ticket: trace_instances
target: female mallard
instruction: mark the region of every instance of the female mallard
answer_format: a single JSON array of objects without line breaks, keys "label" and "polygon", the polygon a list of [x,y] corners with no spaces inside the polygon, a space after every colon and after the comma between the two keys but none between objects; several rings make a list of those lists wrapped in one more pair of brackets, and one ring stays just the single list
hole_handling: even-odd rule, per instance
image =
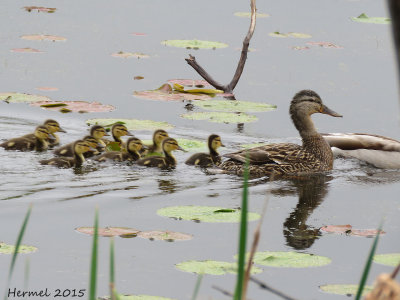
[{"label": "female mallard", "polygon": [[178,144],[176,140],[172,138],[167,138],[163,140],[162,147],[164,155],[165,156],[152,156],[140,159],[136,162],[137,164],[141,166],[152,167],[156,167],[164,169],[173,168],[175,167],[177,163],[175,158],[172,154],[172,151],[177,150],[183,150]]},{"label": "female mallard", "polygon": [[64,168],[77,167],[81,166],[85,160],[83,154],[91,149],[89,145],[86,141],[80,140],[79,140],[74,143],[73,148],[74,153],[73,157],[56,157],[46,160],[42,160],[39,162],[43,165],[52,165],[60,168]]},{"label": "female mallard", "polygon": [[107,160],[111,160],[120,162],[125,161],[137,161],[141,157],[139,152],[140,152],[143,146],[141,140],[135,137],[133,137],[128,139],[126,143],[127,147],[127,152],[117,151],[112,151],[104,153],[100,155],[95,158],[96,161],[103,162]]},{"label": "female mallard", "polygon": [[278,144],[271,144],[223,155],[231,159],[220,164],[220,168],[231,173],[239,175],[243,174],[246,160],[249,160],[249,174],[253,176],[274,176],[297,175],[327,171],[331,170],[333,165],[333,155],[329,145],[317,131],[310,116],[315,113],[327,114],[336,117],[342,116],[333,111],[323,104],[321,99],[318,94],[310,90],[302,90],[295,95],[291,103],[289,112],[293,122],[302,139],[302,146],[295,144],[286,143]]},{"label": "female mallard", "polygon": [[97,147],[97,150],[101,151],[101,148],[104,148],[106,145],[102,138],[105,136],[109,136],[109,135],[106,131],[103,126],[97,125],[95,125],[90,128],[90,136],[94,137],[100,145],[100,146]]},{"label": "female mallard", "polygon": [[30,151],[34,150],[39,151],[47,150],[48,146],[49,132],[47,127],[41,125],[36,128],[33,134],[28,134],[34,136],[27,138],[28,135],[16,138],[13,138],[4,142],[0,144],[0,146],[8,150]]},{"label": "female mallard", "polygon": [[[95,150],[96,149],[99,145],[99,144],[96,138],[92,136],[88,135],[81,139],[88,143],[90,147],[94,149],[94,150],[90,150],[86,152],[83,154],[85,158],[91,157],[99,154],[99,151]],[[73,157],[74,155],[74,146],[75,142],[72,142],[56,149],[55,149],[53,153],[57,156],[69,157]]]},{"label": "female mallard", "polygon": [[[113,137],[115,142],[119,143],[121,149],[125,148],[125,145],[121,138],[123,136],[132,136],[134,135],[130,133],[125,125],[121,124],[114,124],[111,129],[111,133]],[[110,143],[112,142],[106,139],[102,139],[102,140],[106,145]]]},{"label": "female mallard", "polygon": [[220,136],[213,134],[208,137],[208,146],[210,153],[198,153],[194,154],[188,159],[184,162],[188,165],[194,165],[202,167],[210,167],[214,165],[219,165],[221,162],[221,158],[217,150],[220,146],[224,147],[224,145],[222,144]]},{"label": "female mallard", "polygon": [[143,155],[141,156],[152,155],[156,154],[160,155],[163,153],[162,144],[165,139],[169,137],[168,133],[165,130],[159,129],[153,133],[153,137],[152,140],[153,144],[146,149],[143,150],[141,154]]},{"label": "female mallard", "polygon": [[329,143],[333,152],[334,156],[340,156],[349,158],[352,157],[366,162],[378,168],[393,169],[400,169],[400,142],[396,140],[386,137],[377,135],[357,133],[333,133],[329,134],[322,134],[323,138]]},{"label": "female mallard", "polygon": [[[49,120],[44,121],[43,126],[44,126],[48,129],[49,135],[48,141],[49,145],[49,147],[53,147],[57,145],[59,145],[59,138],[57,134],[56,136],[56,132],[67,132],[62,128],[61,128],[59,124],[56,120],[51,119],[47,119]],[[23,137],[29,139],[33,140],[36,138],[35,137],[34,133],[31,134],[28,134]]]}]

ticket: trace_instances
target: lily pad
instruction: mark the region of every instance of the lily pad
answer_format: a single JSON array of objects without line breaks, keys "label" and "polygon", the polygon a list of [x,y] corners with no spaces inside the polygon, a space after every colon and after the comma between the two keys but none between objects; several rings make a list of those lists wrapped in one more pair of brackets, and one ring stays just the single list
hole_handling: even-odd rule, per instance
[{"label": "lily pad", "polygon": [[179,115],[183,118],[193,120],[206,120],[210,122],[223,123],[248,123],[257,121],[259,119],[255,116],[250,115],[243,113],[218,112],[193,112],[195,113],[191,113]]},{"label": "lily pad", "polygon": [[396,267],[400,262],[400,253],[392,253],[388,254],[378,254],[374,256],[373,261],[379,264],[382,264],[388,266]]},{"label": "lily pad", "polygon": [[165,40],[161,42],[163,45],[182,48],[193,49],[209,49],[224,48],[228,47],[228,44],[223,43],[219,42],[208,41],[198,40]]},{"label": "lily pad", "polygon": [[344,49],[343,48],[343,47],[330,42],[307,42],[306,44],[313,46],[319,46],[325,48]]},{"label": "lily pad", "polygon": [[194,237],[192,235],[178,232],[166,231],[143,231],[138,233],[138,237],[144,238],[147,239],[154,240],[175,241],[183,241],[190,240]]},{"label": "lily pad", "polygon": [[[188,220],[206,222],[228,222],[232,223],[236,222],[240,222],[241,211],[238,209],[233,209],[228,212],[222,210],[226,209],[222,207],[198,206],[173,206],[171,207],[165,207],[158,210],[157,213],[158,215],[172,218],[182,220]],[[254,221],[260,218],[260,215],[256,213],[248,212],[248,221]]]},{"label": "lily pad", "polygon": [[[0,254],[13,254],[15,250],[15,246],[0,242]],[[18,251],[18,253],[32,253],[37,251],[38,249],[37,247],[25,245],[20,245]]]},{"label": "lily pad", "polygon": [[26,11],[31,12],[33,10],[37,10],[39,12],[54,13],[56,10],[56,8],[39,7],[37,6],[26,6],[24,7],[23,7]]},{"label": "lily pad", "polygon": [[[245,17],[249,18],[251,17],[251,13],[249,12],[235,12],[234,15],[238,17]],[[263,13],[256,13],[256,18],[264,18],[269,17],[269,14]]]},{"label": "lily pad", "polygon": [[271,33],[268,34],[273,37],[285,38],[289,37],[296,38],[303,38],[301,39],[311,38],[312,36],[308,34],[302,33],[292,32],[286,33],[282,33],[278,31]]},{"label": "lily pad", "polygon": [[391,23],[391,19],[390,18],[382,17],[369,17],[364,13],[363,13],[357,17],[351,17],[351,21],[352,20],[356,22],[368,23],[381,24],[389,24]]},{"label": "lily pad", "polygon": [[0,93],[0,101],[3,100],[7,99],[7,102],[12,103],[31,102],[35,102],[52,101],[49,97],[38,95],[27,94],[23,93],[16,93],[12,92],[10,93]]},{"label": "lily pad", "polygon": [[116,141],[112,141],[108,143],[105,148],[105,151],[109,152],[114,151],[121,151],[121,143]]},{"label": "lily pad", "polygon": [[351,225],[347,224],[348,225],[330,225],[324,226],[319,229],[322,232],[344,234],[356,236],[372,237],[376,236],[378,232],[381,234],[385,234],[385,232],[381,230],[371,229],[353,229]]},{"label": "lily pad", "polygon": [[177,84],[190,87],[201,87],[210,86],[210,85],[207,81],[203,80],[182,79],[170,79],[172,80],[168,80],[168,83],[173,85],[176,84]]},{"label": "lily pad", "polygon": [[[206,260],[204,261],[196,261],[192,260],[176,264],[176,268],[182,271],[200,274],[218,275],[233,274],[237,274],[237,263],[233,263],[221,261]],[[253,266],[251,269],[251,274],[257,274],[262,272],[262,269]]]},{"label": "lily pad", "polygon": [[34,89],[36,89],[42,91],[58,91],[59,89],[55,87],[38,87]]},{"label": "lily pad", "polygon": [[142,76],[134,76],[134,80],[141,80],[145,78]]},{"label": "lily pad", "polygon": [[[132,228],[122,227],[107,227],[105,228],[98,228],[98,234],[99,236],[108,237],[116,236],[127,237],[135,237],[141,231]],[[79,227],[75,229],[78,232],[90,235],[94,235],[94,227]]]},{"label": "lily pad", "polygon": [[132,94],[138,98],[151,100],[172,101],[195,100],[208,100],[213,96],[199,93],[192,94],[192,93],[173,91],[171,86],[169,84],[165,84],[155,90],[140,91],[136,91]]},{"label": "lily pad", "polygon": [[[352,284],[332,284],[328,285],[323,285],[318,287],[323,291],[327,293],[342,295],[346,295],[350,296],[356,294],[358,290],[358,285]],[[371,288],[373,287],[365,285],[362,294],[362,296],[364,296],[373,289]]]},{"label": "lily pad", "polygon": [[17,48],[11,49],[12,52],[29,53],[44,53],[44,52],[37,49],[27,47],[25,48]]},{"label": "lily pad", "polygon": [[352,226],[348,224],[346,225],[330,225],[324,226],[320,228],[320,231],[330,233],[337,233],[339,234],[348,233],[351,231],[352,227]]},{"label": "lily pad", "polygon": [[207,110],[217,111],[230,112],[261,112],[270,111],[276,109],[276,105],[261,103],[244,101],[230,100],[213,100],[211,101],[198,101],[193,103],[193,105],[200,107]]},{"label": "lily pad", "polygon": [[136,131],[144,130],[155,131],[153,130],[161,129],[168,130],[173,128],[174,126],[166,122],[160,122],[149,120],[126,119],[90,119],[85,122],[89,125],[100,125],[104,127],[108,127],[108,128],[117,123],[123,124],[130,130],[138,130]]},{"label": "lily pad", "polygon": [[146,36],[146,34],[144,33],[134,32],[132,33],[131,34],[131,35],[138,36]]},{"label": "lily pad", "polygon": [[27,40],[44,41],[65,41],[67,40],[65,37],[52,35],[43,35],[37,34],[35,35],[25,35],[21,36],[21,38]]},{"label": "lily pad", "polygon": [[111,56],[121,58],[133,58],[131,57],[138,58],[147,58],[151,57],[149,55],[137,52],[134,53],[130,52],[125,52],[121,51],[116,53],[111,54]]},{"label": "lily pad", "polygon": [[115,107],[111,105],[105,105],[98,102],[75,101],[40,101],[31,103],[31,106],[39,106],[46,109],[59,111],[58,106],[63,106],[70,111],[75,112],[107,112],[111,111],[115,109]]},{"label": "lily pad", "polygon": [[[171,298],[160,297],[158,296],[142,295],[126,295],[118,294],[118,299],[121,300],[175,300]],[[103,296],[105,297],[99,297],[98,300],[108,300],[112,299],[108,296]]]},{"label": "lily pad", "polygon": [[198,152],[203,151],[207,151],[208,147],[207,143],[203,141],[198,140],[190,139],[177,138],[178,143],[184,150],[189,151]]},{"label": "lily pad", "polygon": [[197,93],[212,95],[218,94],[222,94],[225,93],[221,90],[215,89],[207,89],[201,88],[185,90],[183,85],[182,85],[175,83],[173,86],[174,91],[180,92],[183,93],[188,93],[199,94]]},{"label": "lily pad", "polygon": [[294,252],[274,252],[267,251],[263,252],[256,252],[254,256],[254,263],[266,266],[276,267],[297,268],[315,267],[327,265],[327,264],[331,263],[331,259],[327,257],[320,256],[311,254],[300,253]]}]

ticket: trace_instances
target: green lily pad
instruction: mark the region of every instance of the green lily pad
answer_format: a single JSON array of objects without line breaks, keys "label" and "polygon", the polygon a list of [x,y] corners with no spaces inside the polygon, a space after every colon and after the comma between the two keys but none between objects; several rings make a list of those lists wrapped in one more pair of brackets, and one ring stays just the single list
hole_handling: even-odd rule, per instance
[{"label": "green lily pad", "polygon": [[[178,219],[206,222],[229,222],[231,223],[236,222],[240,222],[241,211],[238,209],[233,209],[228,212],[222,207],[198,206],[174,206],[170,207],[165,207],[157,210],[157,215]],[[256,213],[248,212],[248,221],[254,221],[260,218],[260,215]]]},{"label": "green lily pad", "polygon": [[168,231],[143,231],[138,233],[138,237],[154,240],[175,241],[183,241],[190,240],[194,237],[192,235],[178,232],[174,232],[170,231],[166,230]]},{"label": "green lily pad", "polygon": [[178,143],[184,150],[194,152],[208,151],[208,147],[207,143],[202,141],[198,140],[189,139],[177,138]]},{"label": "green lily pad", "polygon": [[[157,296],[143,295],[126,295],[118,294],[118,299],[121,300],[174,300],[176,299],[161,297]],[[103,296],[105,297],[98,297],[98,300],[108,300],[112,299],[108,296]]]},{"label": "green lily pad", "polygon": [[[45,109],[60,111],[62,112],[68,110],[68,112],[107,112],[112,111],[116,108],[111,105],[105,105],[98,102],[75,101],[40,101],[38,102],[33,102],[29,105],[34,106],[39,106]],[[61,106],[65,106],[65,108],[61,110],[58,107]]]},{"label": "green lily pad", "polygon": [[369,17],[364,13],[363,13],[357,17],[351,17],[351,21],[352,20],[356,22],[368,23],[381,24],[389,24],[391,23],[391,19],[390,18],[382,17]]},{"label": "green lily pad", "polygon": [[[251,17],[251,13],[249,12],[237,12],[233,14],[238,17],[245,17],[249,18]],[[264,18],[269,17],[269,14],[263,13],[256,13],[256,18]]]},{"label": "green lily pad", "polygon": [[208,41],[196,40],[165,40],[161,42],[163,45],[182,48],[197,49],[209,49],[224,48],[228,47],[228,44],[223,43],[219,42]]},{"label": "green lily pad", "polygon": [[276,109],[276,105],[261,103],[244,101],[230,100],[211,100],[209,101],[198,101],[193,103],[193,105],[200,107],[207,110],[219,111],[228,112],[261,112],[270,111]]},{"label": "green lily pad", "polygon": [[266,251],[264,252],[256,252],[254,256],[254,263],[266,266],[277,267],[303,268],[310,267],[314,267],[323,266],[331,263],[331,259],[327,257],[319,256],[311,254],[292,252],[274,252]]},{"label": "green lily pad", "polygon": [[[15,246],[4,243],[0,243],[0,254],[13,254],[15,250]],[[18,251],[18,253],[32,253],[37,251],[38,249],[37,247],[25,245],[20,245]]]},{"label": "green lily pad", "polygon": [[248,123],[257,121],[259,119],[255,116],[250,115],[243,113],[218,112],[193,112],[195,113],[191,113],[179,115],[183,118],[193,120],[206,120],[210,122],[223,123]]},{"label": "green lily pad", "polygon": [[104,127],[110,127],[115,124],[118,123],[124,124],[129,130],[148,130],[153,131],[158,129],[162,129],[167,130],[172,129],[174,126],[166,122],[160,122],[148,120],[126,119],[90,119],[86,121],[86,124],[91,125],[100,125]]},{"label": "green lily pad", "polygon": [[[328,285],[323,285],[318,287],[323,291],[327,293],[342,295],[356,295],[356,294],[358,290],[358,285],[352,284],[332,284]],[[364,296],[373,289],[371,288],[373,287],[365,285],[362,294],[362,296]]]},{"label": "green lily pad", "polygon": [[[176,264],[176,268],[182,271],[200,274],[220,275],[231,274],[237,274],[237,263],[233,263],[221,261],[206,260],[204,261],[196,261],[192,260]],[[253,266],[251,269],[251,274],[257,274],[262,272],[262,269]]]},{"label": "green lily pad", "polygon": [[388,254],[379,254],[374,256],[373,261],[379,264],[381,264],[394,267],[398,265],[400,262],[400,253],[392,253]]},{"label": "green lily pad", "polygon": [[12,93],[0,93],[0,101],[2,100],[6,100],[7,98],[7,102],[13,103],[28,102],[35,102],[48,101],[52,101],[49,97],[38,95],[27,94],[23,93],[16,93],[10,92]]}]

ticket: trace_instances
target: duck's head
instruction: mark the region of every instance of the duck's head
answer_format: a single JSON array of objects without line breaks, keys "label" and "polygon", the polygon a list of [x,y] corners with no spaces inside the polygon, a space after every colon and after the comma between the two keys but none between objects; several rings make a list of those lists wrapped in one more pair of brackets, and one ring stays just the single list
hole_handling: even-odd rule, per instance
[{"label": "duck's head", "polygon": [[34,132],[35,137],[41,140],[47,140],[49,137],[49,132],[46,126],[42,125],[37,127],[36,128]]},{"label": "duck's head", "polygon": [[130,133],[125,125],[121,124],[114,124],[111,129],[112,135],[116,137],[126,136],[132,136],[134,135]]},{"label": "duck's head", "polygon": [[106,131],[103,126],[97,125],[95,125],[91,127],[90,131],[90,135],[96,139],[99,140],[103,138],[105,136],[109,136],[109,135]]},{"label": "duck's head", "polygon": [[97,148],[95,147],[101,146],[98,141],[94,136],[88,135],[83,138],[84,141],[88,143],[91,148]]},{"label": "duck's head", "polygon": [[311,90],[303,90],[296,93],[296,94],[291,102],[290,109],[290,114],[293,120],[300,119],[313,114],[316,113],[328,114],[328,115],[336,117],[341,117],[343,116],[332,110],[322,103],[320,96],[315,92]]},{"label": "duck's head", "polygon": [[142,149],[143,145],[141,140],[135,137],[131,137],[133,138],[129,138],[126,143],[128,151],[134,152],[138,152]]},{"label": "duck's head", "polygon": [[153,143],[156,145],[160,145],[165,139],[169,137],[168,133],[164,130],[163,129],[159,129],[155,131],[153,135]]},{"label": "duck's head", "polygon": [[213,134],[208,137],[208,145],[209,149],[217,150],[220,147],[224,147],[224,145],[222,143],[220,136],[215,134]]},{"label": "duck's head", "polygon": [[62,128],[61,128],[58,122],[54,120],[50,119],[49,119],[45,121],[43,125],[47,128],[50,134],[52,134],[56,132],[67,132]]},{"label": "duck's head", "polygon": [[165,138],[162,144],[163,151],[166,153],[169,153],[173,151],[178,150],[184,151],[184,149],[179,146],[177,141],[175,139],[171,138]]},{"label": "duck's head", "polygon": [[87,141],[81,140],[79,140],[74,143],[74,150],[75,154],[80,155],[91,150],[91,147]]}]

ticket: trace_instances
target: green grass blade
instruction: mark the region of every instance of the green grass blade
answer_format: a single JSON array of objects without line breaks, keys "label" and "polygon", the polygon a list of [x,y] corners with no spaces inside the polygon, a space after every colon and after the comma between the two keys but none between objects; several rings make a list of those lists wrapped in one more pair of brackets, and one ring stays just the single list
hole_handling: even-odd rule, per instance
[{"label": "green grass blade", "polygon": [[378,232],[374,240],[366,263],[364,269],[359,285],[355,300],[360,300],[362,295],[362,292],[365,286],[368,276],[373,259],[375,253],[379,238],[382,227],[382,223],[378,228]]},{"label": "green grass blade", "polygon": [[4,299],[6,299],[9,297],[7,296],[9,284],[13,273],[16,261],[18,255],[18,251],[20,246],[27,226],[28,220],[29,220],[32,208],[32,204],[30,204],[19,233],[17,239],[14,252],[12,258],[9,270],[8,278],[6,287]]},{"label": "green grass blade", "polygon": [[242,300],[243,285],[245,272],[245,259],[246,251],[247,229],[247,222],[248,200],[248,175],[249,177],[248,171],[249,163],[247,158],[246,160],[244,172],[243,192],[242,196],[241,213],[241,217],[239,238],[239,242],[238,273],[235,294],[234,300]]},{"label": "green grass blade", "polygon": [[203,274],[199,274],[197,278],[197,279],[195,287],[191,300],[196,300],[201,284],[203,276]]},{"label": "green grass blade", "polygon": [[98,250],[98,209],[96,208],[95,214],[94,231],[92,249],[91,266],[90,277],[89,296],[89,300],[96,300],[96,292],[97,276],[97,272]]}]

